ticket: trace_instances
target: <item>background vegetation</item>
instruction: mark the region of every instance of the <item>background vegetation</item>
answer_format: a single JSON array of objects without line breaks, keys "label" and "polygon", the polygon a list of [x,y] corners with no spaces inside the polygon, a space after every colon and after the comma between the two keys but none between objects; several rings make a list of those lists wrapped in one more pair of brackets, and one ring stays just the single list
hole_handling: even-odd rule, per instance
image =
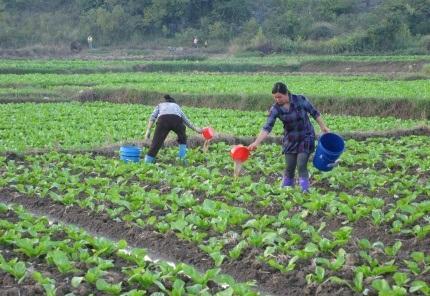
[{"label": "background vegetation", "polygon": [[334,53],[383,52],[426,53],[430,50],[430,0],[294,0],[130,0],[126,1],[114,0],[0,0],[0,48],[5,49],[40,46],[55,46],[68,48],[71,42],[78,41],[86,45],[86,38],[90,33],[94,38],[94,46],[99,47],[118,47],[191,46],[193,36],[197,36],[202,44],[207,39],[210,47],[238,50],[260,51],[265,53],[276,52]]}]

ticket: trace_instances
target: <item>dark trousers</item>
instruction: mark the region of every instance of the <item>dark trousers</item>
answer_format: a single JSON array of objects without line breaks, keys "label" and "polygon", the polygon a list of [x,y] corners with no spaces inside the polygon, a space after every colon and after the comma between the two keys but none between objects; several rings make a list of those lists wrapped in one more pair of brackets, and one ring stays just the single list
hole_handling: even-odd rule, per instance
[{"label": "dark trousers", "polygon": [[294,178],[296,166],[297,166],[298,170],[298,174],[300,178],[309,178],[309,176],[307,168],[307,164],[309,157],[310,153],[298,153],[296,154],[285,154],[286,164],[285,176],[289,178]]},{"label": "dark trousers", "polygon": [[186,144],[186,128],[183,122],[183,120],[180,116],[171,114],[166,114],[168,115],[163,115],[158,118],[151,146],[147,154],[152,157],[155,157],[162,146],[167,136],[170,131],[174,131],[177,135],[179,144]]}]

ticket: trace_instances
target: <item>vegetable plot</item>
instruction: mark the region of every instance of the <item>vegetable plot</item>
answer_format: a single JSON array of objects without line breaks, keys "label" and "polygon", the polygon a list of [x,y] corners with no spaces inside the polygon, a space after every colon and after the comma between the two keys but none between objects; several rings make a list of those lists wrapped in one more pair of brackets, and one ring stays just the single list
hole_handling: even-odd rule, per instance
[{"label": "vegetable plot", "polygon": [[[174,235],[177,242],[186,242],[197,248],[203,258],[209,258],[211,268],[219,267],[233,273],[243,281],[256,280],[259,287],[275,294],[282,294],[288,286],[288,293],[314,293],[318,290],[336,291],[341,290],[367,294],[378,293],[382,295],[428,295],[430,291],[430,224],[429,147],[429,138],[413,136],[396,139],[372,139],[362,142],[351,140],[346,142],[347,149],[342,156],[342,164],[334,170],[323,174],[311,169],[313,190],[305,196],[298,189],[288,190],[278,188],[284,163],[278,145],[263,145],[244,165],[243,174],[238,180],[232,177],[233,164],[227,154],[231,147],[221,143],[211,145],[209,154],[194,148],[189,155],[189,167],[178,166],[175,161],[177,149],[163,149],[156,165],[128,164],[100,156],[52,153],[36,156],[28,156],[21,160],[2,159],[1,186],[31,199],[44,199],[53,204],[80,208],[85,212],[105,213],[112,223],[120,221],[160,234],[160,239],[167,239]],[[186,256],[188,250],[184,247],[180,252]]]},{"label": "vegetable plot", "polygon": [[2,235],[0,239],[0,277],[3,283],[7,281],[13,285],[2,285],[3,292],[12,291],[12,286],[23,287],[27,295],[88,295],[92,293],[100,293],[104,295],[250,295],[256,295],[248,285],[236,283],[231,277],[221,274],[218,268],[201,273],[191,266],[182,263],[175,265],[162,261],[150,261],[144,249],[130,248],[125,240],[114,243],[104,238],[95,237],[76,227],[64,225],[52,222],[44,217],[36,217],[29,214],[20,206],[13,207],[0,203],[0,231]]},{"label": "vegetable plot", "polygon": [[0,77],[0,92],[13,94],[21,88],[28,91],[31,87],[35,90],[54,90],[60,95],[64,89],[78,91],[89,88],[114,90],[123,89],[128,89],[178,94],[191,94],[204,96],[229,95],[270,97],[270,91],[274,81],[284,81],[291,86],[292,93],[299,93],[310,97],[345,98],[352,98],[405,99],[413,101],[426,99],[430,99],[430,88],[428,80],[406,80],[398,79],[388,80],[384,77],[376,75],[354,76],[343,76],[310,74],[290,75],[256,74],[236,74],[202,73],[198,75],[191,73],[105,73],[101,74],[25,74],[21,75],[5,74]]},{"label": "vegetable plot", "polygon": [[[31,148],[90,148],[122,141],[143,139],[146,122],[153,110],[152,106],[99,103],[91,103],[21,104],[0,104],[0,151],[25,151]],[[185,111],[197,126],[211,126],[219,133],[241,136],[256,136],[266,119],[266,112],[250,112],[234,110],[184,107]],[[348,116],[337,116],[325,115],[324,118],[331,129],[339,132],[381,130],[412,127],[426,122],[413,120],[402,120],[391,117],[387,118]],[[273,131],[274,135],[282,135],[282,125],[278,123]]]}]

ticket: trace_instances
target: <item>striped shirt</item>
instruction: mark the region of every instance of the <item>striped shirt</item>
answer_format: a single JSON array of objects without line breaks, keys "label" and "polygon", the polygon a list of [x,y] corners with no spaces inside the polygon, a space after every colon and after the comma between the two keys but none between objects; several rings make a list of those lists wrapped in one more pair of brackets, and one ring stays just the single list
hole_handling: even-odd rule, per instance
[{"label": "striped shirt", "polygon": [[197,130],[184,113],[178,104],[171,102],[163,102],[159,104],[158,104],[151,115],[150,120],[154,122],[158,119],[157,118],[163,115],[176,115],[182,118],[185,125],[194,130],[194,131],[198,131]]},{"label": "striped shirt", "polygon": [[304,96],[292,94],[294,95],[290,95],[290,99],[289,110],[276,104],[272,105],[266,122],[262,129],[269,133],[271,132],[278,117],[282,122],[284,127],[283,150],[284,153],[300,153],[304,152],[309,153],[313,152],[315,148],[315,132],[308,116],[309,113],[315,120],[320,114]]}]

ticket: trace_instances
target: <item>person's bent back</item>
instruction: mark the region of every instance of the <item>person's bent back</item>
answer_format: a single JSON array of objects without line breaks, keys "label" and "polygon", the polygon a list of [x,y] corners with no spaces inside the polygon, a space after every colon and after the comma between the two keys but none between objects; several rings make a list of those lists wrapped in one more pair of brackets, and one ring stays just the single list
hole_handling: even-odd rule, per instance
[{"label": "person's bent back", "polygon": [[189,120],[175,100],[169,95],[164,96],[165,101],[157,105],[150,117],[146,134],[147,140],[150,136],[150,131],[154,122],[157,122],[153,139],[149,150],[145,157],[145,163],[151,163],[155,162],[155,158],[170,131],[173,131],[177,134],[179,146],[179,151],[178,155],[181,160],[185,160],[187,150],[186,139],[187,141],[186,132],[186,126],[187,126],[195,131],[200,133],[201,129],[195,127]]}]

